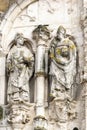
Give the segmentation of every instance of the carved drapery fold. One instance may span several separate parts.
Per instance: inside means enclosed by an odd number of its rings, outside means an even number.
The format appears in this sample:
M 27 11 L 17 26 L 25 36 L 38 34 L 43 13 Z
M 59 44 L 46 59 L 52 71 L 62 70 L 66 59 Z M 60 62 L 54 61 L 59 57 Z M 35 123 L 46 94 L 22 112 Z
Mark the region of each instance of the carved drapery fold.
M 8 117 L 8 123 L 12 124 L 12 127 L 15 129 L 20 123 L 20 129 L 21 129 L 25 126 L 23 125 L 27 123 L 31 120 L 30 117 L 30 109 L 31 111 L 34 107 L 34 104 L 30 103 L 30 93 L 29 82 L 31 77 L 32 77 L 34 69 L 34 56 L 32 52 L 31 48 L 28 48 L 28 44 L 26 40 L 23 36 L 23 34 L 16 34 L 16 36 L 14 40 L 12 42 L 12 46 L 7 56 L 7 61 L 6 63 L 8 80 L 7 97 L 7 101 L 9 105 L 10 113 Z
M 57 36 L 53 39 L 51 43 L 50 54 L 51 62 L 50 66 L 50 70 L 49 74 L 52 79 L 51 86 L 51 96 L 61 99 L 65 99 L 65 98 L 70 100 L 74 98 L 73 97 L 72 93 L 76 80 L 75 82 L 76 74 L 76 47 L 75 43 L 71 40 L 70 39 L 70 38 L 66 36 L 66 31 L 64 27 L 60 26 L 58 29 L 57 34 Z M 71 95 L 71 99 L 70 98 Z M 66 94 L 66 97 L 65 96 Z
M 77 55 L 76 51 L 77 51 L 75 43 L 71 40 L 71 37 L 73 37 L 66 34 L 66 30 L 63 26 L 59 26 L 56 36 L 52 41 L 50 45 L 50 50 L 49 54 L 50 58 L 50 68 L 49 72 L 50 88 L 50 102 L 51 100 L 50 107 L 50 111 L 49 116 L 50 114 L 50 119 L 48 120 L 52 120 L 56 121 L 56 123 L 60 124 L 60 129 L 67 129 L 67 121 L 75 119 L 77 115 L 75 108 L 76 108 L 76 101 L 74 100 L 73 91 L 75 87 L 76 79 L 76 61 Z M 52 111 L 51 111 L 52 109 L 55 116 L 51 115 Z M 51 107 L 53 106 L 54 108 Z M 61 125 L 62 123 L 62 127 Z

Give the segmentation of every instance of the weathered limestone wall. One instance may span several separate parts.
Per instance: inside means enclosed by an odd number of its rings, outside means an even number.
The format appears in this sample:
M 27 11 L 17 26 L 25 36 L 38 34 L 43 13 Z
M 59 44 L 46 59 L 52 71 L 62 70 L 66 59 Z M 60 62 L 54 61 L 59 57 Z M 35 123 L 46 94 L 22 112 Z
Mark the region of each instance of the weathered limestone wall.
M 24 37 L 28 38 L 32 41 L 34 53 L 36 54 L 36 43 L 32 38 L 32 32 L 37 26 L 38 25 L 48 25 L 48 29 L 50 30 L 51 35 L 51 39 L 48 43 L 48 48 L 49 48 L 51 40 L 53 39 L 59 26 L 62 25 L 66 29 L 67 33 L 67 34 L 72 35 L 75 39 L 75 43 L 76 41 L 78 55 L 77 60 L 77 67 L 78 71 L 77 76 L 77 84 L 75 89 L 74 90 L 74 95 L 76 102 L 76 106 L 75 111 L 77 115 L 74 119 L 68 121 L 67 124 L 62 124 L 66 127 L 65 128 L 56 122 L 55 116 L 55 112 L 53 111 L 52 110 L 53 102 L 49 105 L 48 106 L 47 95 L 47 91 L 46 94 L 46 104 L 45 108 L 46 112 L 46 116 L 49 121 L 49 123 L 48 130 L 75 130 L 74 127 L 79 128 L 76 130 L 85 130 L 87 129 L 85 124 L 87 124 L 85 121 L 86 116 L 87 112 L 85 114 L 86 105 L 85 107 L 86 99 L 84 95 L 85 88 L 83 82 L 84 59 L 84 35 L 85 31 L 83 32 L 83 18 L 82 20 L 83 12 L 83 6 L 85 6 L 84 0 L 43 0 L 24 0 L 26 1 L 19 0 L 18 2 L 14 3 L 14 5 L 10 7 L 3 20 L 0 27 L 1 35 L 2 33 L 1 43 L 0 43 L 2 47 L 1 50 L 3 50 L 4 54 L 0 56 L 0 81 L 1 85 L 0 90 L 0 106 L 5 105 L 5 101 L 6 89 L 7 85 L 5 81 L 6 81 L 5 65 L 6 55 L 8 54 L 10 46 L 10 42 L 13 40 L 16 33 L 23 33 Z M 6 119 L 4 119 L 3 121 L 2 119 L 0 126 L 0 130 L 11 130 L 10 124 L 6 123 Z M 27 124 L 23 130 L 32 130 L 33 128 L 33 121 L 29 124 Z M 36 104 L 36 97 L 37 96 L 32 97 L 35 99 L 34 101 Z M 34 95 L 36 95 L 36 92 L 34 92 Z M 32 112 L 32 116 L 34 116 L 33 114 Z M 53 117 L 52 119 L 49 117 Z

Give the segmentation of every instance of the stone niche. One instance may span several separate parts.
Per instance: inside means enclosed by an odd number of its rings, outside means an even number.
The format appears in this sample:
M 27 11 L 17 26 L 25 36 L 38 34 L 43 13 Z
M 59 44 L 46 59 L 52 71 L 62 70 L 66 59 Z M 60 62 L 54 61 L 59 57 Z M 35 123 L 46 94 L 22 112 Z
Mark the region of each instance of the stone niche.
M 0 91 L 0 130 L 86 130 L 86 115 L 86 104 L 87 100 L 85 94 L 86 85 L 84 83 L 84 63 L 85 65 L 84 56 L 84 35 L 83 14 L 84 6 L 87 5 L 83 0 L 63 0 L 65 1 L 59 0 L 18 0 L 9 8 L 2 21 L 0 27 L 0 86 L 1 84 Z M 28 82 L 29 86 L 29 90 L 30 100 L 29 102 L 25 100 L 20 98 L 14 99 L 8 101 L 8 87 L 9 77 L 7 73 L 7 61 L 9 54 L 15 46 L 15 34 L 23 34 L 23 37 L 25 40 L 26 47 L 30 50 L 34 58 L 30 61 L 33 62 L 33 72 L 29 72 L 31 76 L 27 74 L 30 77 Z M 60 42 L 59 38 L 56 40 L 58 29 L 61 26 L 64 30 L 63 29 L 64 36 Z M 55 52 L 54 46 L 56 46 L 57 42 L 61 43 L 64 48 L 60 47 L 56 49 L 56 54 L 52 50 L 53 48 Z M 23 92 L 26 96 L 26 89 L 20 91 L 22 96 Z M 29 58 L 27 53 L 26 62 L 25 60 L 24 64 L 28 64 L 27 62 L 28 58 Z M 65 64 L 59 63 L 59 59 L 61 59 L 60 63 L 61 62 L 65 62 Z M 56 59 L 54 55 L 58 55 Z M 59 64 L 58 69 L 57 68 L 57 63 Z M 65 67 L 68 63 L 69 67 Z M 64 71 L 64 66 L 67 71 Z M 59 88 L 54 88 L 54 86 L 59 87 Z M 64 87 L 61 91 L 61 86 Z M 63 73 L 59 71 L 62 69 Z M 22 79 L 20 79 L 20 80 L 22 84 Z M 21 90 L 18 88 L 18 92 Z M 17 96 L 20 96 L 15 92 Z M 19 73 L 20 68 L 17 72 Z M 52 45 L 52 40 L 54 45 Z M 14 79 L 18 77 L 13 77 Z M 64 77 L 66 79 L 64 82 Z M 64 33 L 65 29 L 66 33 Z M 24 63 L 20 63 L 21 65 Z M 55 72 L 53 71 L 55 68 Z M 29 45 L 27 43 L 28 41 Z M 26 50 L 25 49 L 24 54 Z M 56 61 L 56 63 L 53 62 Z

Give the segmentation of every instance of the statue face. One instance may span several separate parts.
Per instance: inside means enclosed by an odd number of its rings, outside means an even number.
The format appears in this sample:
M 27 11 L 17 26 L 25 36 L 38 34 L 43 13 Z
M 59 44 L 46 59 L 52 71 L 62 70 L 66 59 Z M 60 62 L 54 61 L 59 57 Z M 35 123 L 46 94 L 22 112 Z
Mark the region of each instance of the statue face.
M 23 34 L 19 33 L 17 33 L 15 37 L 15 41 L 17 44 L 18 45 L 23 45 L 24 41 Z
M 58 33 L 57 36 L 59 39 L 65 38 L 65 36 L 64 31 L 63 33 L 62 31 Z
M 65 31 L 64 27 L 61 26 L 58 28 L 57 35 L 59 38 L 65 37 L 66 33 L 66 29 Z
M 22 45 L 23 45 L 24 41 L 23 37 L 18 37 L 17 40 L 17 44 Z

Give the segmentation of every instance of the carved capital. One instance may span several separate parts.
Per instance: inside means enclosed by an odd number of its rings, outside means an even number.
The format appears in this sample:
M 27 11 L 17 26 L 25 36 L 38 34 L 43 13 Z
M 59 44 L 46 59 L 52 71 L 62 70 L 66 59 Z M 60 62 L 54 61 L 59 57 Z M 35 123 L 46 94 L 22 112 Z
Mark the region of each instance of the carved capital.
M 47 42 L 50 38 L 50 33 L 46 26 L 44 25 L 40 25 L 36 28 L 35 29 L 33 32 L 33 39 L 38 42 L 43 41 Z

